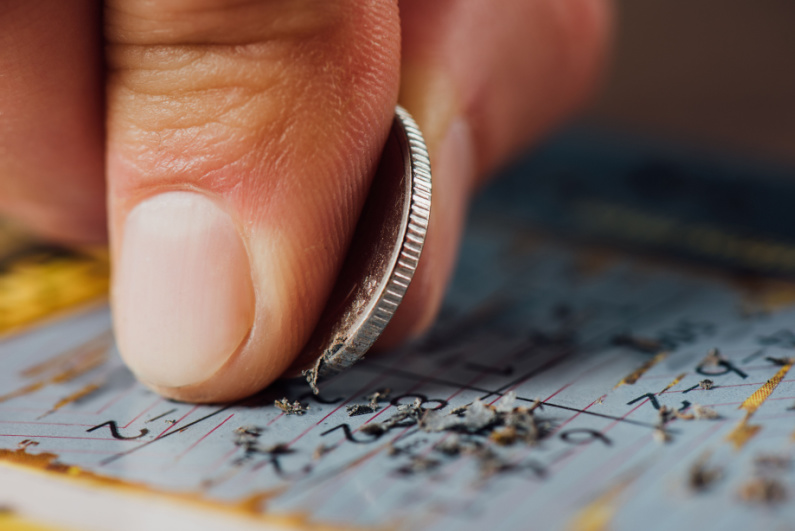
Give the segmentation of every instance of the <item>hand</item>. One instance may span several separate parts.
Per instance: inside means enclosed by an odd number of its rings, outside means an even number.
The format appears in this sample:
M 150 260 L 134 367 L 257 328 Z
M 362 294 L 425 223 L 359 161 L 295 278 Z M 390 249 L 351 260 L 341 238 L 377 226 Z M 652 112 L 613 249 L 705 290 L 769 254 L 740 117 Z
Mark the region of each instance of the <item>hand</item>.
M 611 22 L 606 0 L 399 0 L 179 0 L 62 0 L 4 0 L 0 12 L 0 209 L 50 238 L 68 242 L 102 242 L 109 236 L 114 270 L 112 300 L 117 343 L 126 362 L 142 381 L 167 396 L 194 401 L 229 400 L 258 391 L 283 373 L 311 333 L 337 275 L 399 100 L 414 116 L 425 134 L 432 161 L 434 181 L 432 219 L 424 254 L 415 279 L 383 339 L 389 345 L 423 331 L 433 321 L 453 266 L 467 202 L 480 178 L 566 116 L 586 98 L 599 74 Z

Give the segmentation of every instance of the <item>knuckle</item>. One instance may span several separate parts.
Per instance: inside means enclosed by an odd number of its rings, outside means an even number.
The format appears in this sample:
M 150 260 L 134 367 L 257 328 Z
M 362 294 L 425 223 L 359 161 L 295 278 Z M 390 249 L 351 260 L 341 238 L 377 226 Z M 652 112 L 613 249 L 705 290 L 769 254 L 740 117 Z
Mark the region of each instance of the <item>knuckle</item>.
M 171 175 L 180 168 L 201 175 L 243 158 L 260 138 L 276 138 L 267 130 L 284 126 L 285 115 L 280 110 L 289 94 L 277 65 L 270 65 L 265 74 L 252 66 L 244 54 L 225 47 L 146 46 L 122 45 L 112 51 L 110 79 L 108 95 L 109 122 L 108 131 L 109 142 L 130 154 L 142 176 Z M 299 83 L 293 78 L 291 87 Z
M 328 139 L 335 123 L 341 137 L 354 131 L 356 124 L 373 124 L 382 108 L 372 108 L 375 101 L 382 107 L 396 99 L 399 71 L 399 30 L 396 7 L 387 3 L 368 5 L 352 0 L 157 0 L 110 0 L 106 9 L 108 84 L 108 139 L 112 152 L 120 153 L 123 164 L 133 166 L 136 174 L 150 182 L 189 171 L 193 181 L 231 164 L 237 165 L 237 174 L 262 173 L 263 165 L 295 164 L 311 155 L 305 152 Z
M 109 53 L 111 110 L 121 112 L 131 126 L 160 133 L 170 129 L 189 129 L 212 123 L 233 128 L 239 125 L 241 110 L 264 102 L 263 95 L 276 96 L 282 88 L 284 75 L 277 63 L 270 61 L 266 69 L 262 61 L 251 61 L 245 52 L 225 47 L 171 46 L 147 46 L 125 45 L 114 47 Z
M 241 44 L 272 39 L 317 34 L 340 23 L 345 14 L 346 1 L 340 0 L 114 0 L 108 0 L 105 4 L 106 36 L 109 42 L 156 45 L 161 44 Z

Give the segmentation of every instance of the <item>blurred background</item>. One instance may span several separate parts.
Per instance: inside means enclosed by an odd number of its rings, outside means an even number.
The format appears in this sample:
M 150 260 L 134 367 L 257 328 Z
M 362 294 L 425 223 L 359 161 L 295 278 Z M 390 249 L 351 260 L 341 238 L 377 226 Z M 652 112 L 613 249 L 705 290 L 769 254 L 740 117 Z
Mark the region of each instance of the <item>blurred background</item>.
M 795 1 L 785 0 L 616 0 L 618 15 L 617 33 L 613 63 L 603 92 L 587 113 L 586 121 L 676 141 L 779 161 L 795 167 Z
M 795 56 L 795 0 L 616 0 L 617 17 L 614 53 L 600 93 L 582 115 L 533 150 L 505 174 L 486 201 L 491 217 L 508 211 L 534 225 L 588 243 L 603 243 L 664 258 L 685 258 L 740 273 L 795 278 Z

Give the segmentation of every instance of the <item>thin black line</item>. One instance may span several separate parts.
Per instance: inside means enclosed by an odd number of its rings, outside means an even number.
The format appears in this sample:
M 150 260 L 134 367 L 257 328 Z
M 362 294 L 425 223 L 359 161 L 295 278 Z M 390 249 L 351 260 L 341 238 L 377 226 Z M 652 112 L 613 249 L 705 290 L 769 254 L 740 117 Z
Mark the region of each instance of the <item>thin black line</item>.
M 552 457 L 546 465 L 548 469 L 556 464 L 569 456 L 573 453 L 577 452 L 577 447 L 569 447 L 562 451 L 557 455 Z
M 597 342 L 599 338 L 611 334 L 612 330 L 607 330 L 586 341 L 574 348 L 567 349 L 560 355 L 556 356 L 522 376 L 501 387 L 497 390 L 490 390 L 474 386 L 413 373 L 391 367 L 380 367 L 376 364 L 370 363 L 359 365 L 358 368 L 369 370 L 375 369 L 382 372 L 387 369 L 390 375 L 400 376 L 417 381 L 423 381 L 437 383 L 444 385 L 486 393 L 486 397 L 495 395 L 504 396 L 503 390 L 523 382 L 563 361 L 575 352 L 584 350 L 588 344 Z M 103 466 L 131 454 L 140 449 L 169 436 L 183 432 L 190 427 L 240 404 L 246 401 L 242 400 L 228 405 L 182 427 L 123 452 L 110 456 L 99 463 Z M 551 403 L 547 402 L 540 402 L 545 406 L 572 411 L 582 414 L 618 421 L 641 426 L 654 428 L 655 426 L 651 424 Z M 662 301 L 642 314 L 645 316 L 672 302 L 682 302 L 677 298 L 672 296 L 671 300 Z M 517 397 L 518 399 L 535 403 L 535 399 Z M 632 322 L 641 319 L 640 314 Z
M 741 360 L 742 365 L 743 364 L 748 363 L 762 355 L 767 350 L 764 348 L 762 348 L 751 354 L 745 358 Z
M 457 382 L 434 377 L 430 377 L 423 375 L 419 375 L 412 372 L 400 369 L 381 367 L 378 364 L 369 363 L 360 365 L 357 369 L 371 370 L 371 372 L 378 372 L 382 370 L 390 370 L 389 376 L 396 376 L 415 381 L 422 381 L 440 384 L 456 388 L 461 388 L 486 393 L 494 394 L 491 390 Z
M 610 415 L 590 411 L 548 402 L 538 401 L 541 405 L 570 411 L 612 420 L 625 422 L 631 424 L 651 428 L 656 428 L 655 424 L 643 422 Z M 537 400 L 517 396 L 517 400 L 520 400 L 535 403 Z
M 396 369 L 393 374 L 396 376 L 419 380 L 423 379 L 455 388 L 462 388 L 479 392 L 487 393 L 486 397 L 494 395 L 505 396 L 504 392 L 500 391 L 485 389 L 452 381 L 448 381 L 436 378 L 428 378 L 424 376 L 417 375 L 408 371 Z M 541 401 L 540 404 L 554 408 L 562 409 L 596 417 L 619 421 L 635 425 L 651 428 L 656 428 L 655 424 L 632 420 L 610 415 L 604 414 L 548 402 Z M 518 400 L 535 403 L 536 400 L 528 398 L 517 396 Z M 366 368 L 363 365 L 358 368 Z
M 457 383 L 437 378 L 417 375 L 409 371 L 392 368 L 391 373 L 397 376 L 407 377 L 416 380 L 422 380 L 487 393 L 482 399 L 496 394 L 502 396 L 504 390 L 512 386 L 516 386 L 549 368 L 553 367 L 558 363 L 563 361 L 576 352 L 583 352 L 594 344 L 598 344 L 601 339 L 613 335 L 616 330 L 627 327 L 627 322 L 600 332 L 578 345 L 568 348 L 559 355 L 506 384 L 495 391 L 484 389 L 469 385 Z M 629 321 L 637 321 L 671 304 L 677 304 L 681 302 L 681 295 L 678 293 L 669 299 L 663 300 L 641 312 Z M 361 364 L 356 368 L 365 369 L 375 368 L 380 371 L 391 369 L 370 362 Z M 524 342 L 514 348 L 514 355 L 525 348 L 529 347 L 528 342 Z M 468 361 L 466 357 L 462 362 Z
M 411 436 L 421 432 L 420 428 L 418 426 L 414 426 L 409 428 L 403 433 L 396 436 L 391 442 L 392 445 L 407 438 Z
M 176 411 L 176 408 L 175 408 L 161 414 L 156 417 L 149 419 L 144 423 L 147 423 L 152 422 L 161 418 Z
M 628 322 L 623 324 L 614 326 L 595 334 L 592 338 L 584 340 L 582 343 L 569 348 L 562 352 L 559 356 L 519 377 L 498 389 L 500 393 L 506 389 L 513 386 L 517 386 L 535 376 L 544 370 L 554 367 L 557 363 L 565 360 L 570 356 L 579 352 L 583 352 L 593 345 L 598 345 L 603 338 L 613 336 L 617 330 L 627 327 Z M 673 297 L 669 300 L 662 301 L 642 312 L 633 319 L 628 320 L 631 322 L 639 320 L 667 305 L 671 303 L 676 303 L 680 302 L 677 297 Z
M 561 354 L 550 359 L 519 377 L 503 385 L 496 390 L 480 398 L 483 400 L 494 394 L 498 394 L 502 396 L 504 391 L 509 388 L 520 385 L 523 382 L 554 367 L 568 358 L 575 351 L 572 349 L 568 349 Z
M 138 446 L 111 456 L 101 461 L 99 466 L 104 466 L 121 458 L 131 454 L 153 443 L 161 440 L 173 435 L 184 432 L 186 429 L 240 404 L 241 400 L 223 407 L 200 418 L 180 428 L 157 437 Z
M 498 290 L 465 312 L 452 315 L 445 321 L 440 322 L 429 332 L 428 336 L 417 343 L 418 351 L 422 351 L 428 342 L 432 344 L 452 340 L 455 347 L 455 342 L 464 331 L 470 331 L 478 325 L 487 324 L 493 321 L 494 317 L 516 305 L 516 301 L 508 298 Z M 432 356 L 437 353 L 425 351 Z M 444 353 L 441 349 L 438 353 Z M 412 354 L 418 354 L 415 350 Z
M 598 345 L 602 338 L 611 336 L 620 328 L 626 327 L 626 323 L 599 332 L 593 337 L 582 342 L 582 343 L 566 349 L 557 356 L 521 376 L 498 388 L 497 392 L 492 394 L 501 394 L 505 389 L 517 386 L 535 376 L 553 367 L 567 359 L 578 352 L 583 352 L 588 349 L 591 345 Z M 630 321 L 636 321 L 673 302 L 679 302 L 677 298 L 673 298 L 669 300 L 662 301 L 643 312 Z M 480 399 L 488 398 L 489 394 Z

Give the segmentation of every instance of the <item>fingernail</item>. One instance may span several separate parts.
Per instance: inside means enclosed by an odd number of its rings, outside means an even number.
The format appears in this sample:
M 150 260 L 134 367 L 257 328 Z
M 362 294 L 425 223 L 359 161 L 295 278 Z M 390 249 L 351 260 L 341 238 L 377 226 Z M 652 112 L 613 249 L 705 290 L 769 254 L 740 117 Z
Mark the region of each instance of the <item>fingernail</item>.
M 254 295 L 248 256 L 242 240 L 231 217 L 212 200 L 200 193 L 179 191 L 160 194 L 142 202 L 129 213 L 125 223 L 118 267 L 114 281 L 114 311 L 119 350 L 132 371 L 145 383 L 163 387 L 177 387 L 204 382 L 215 373 L 237 349 L 250 330 L 254 316 Z

